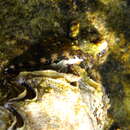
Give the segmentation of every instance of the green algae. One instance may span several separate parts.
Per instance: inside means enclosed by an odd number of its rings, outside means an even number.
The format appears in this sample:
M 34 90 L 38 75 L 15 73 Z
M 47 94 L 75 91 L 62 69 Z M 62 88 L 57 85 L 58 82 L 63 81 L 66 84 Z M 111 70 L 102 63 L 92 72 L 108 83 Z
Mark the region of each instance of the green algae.
M 121 56 L 118 55 L 122 53 L 114 53 L 110 55 L 112 56 L 107 57 L 110 59 L 102 66 L 101 71 L 102 79 L 103 83 L 106 88 L 106 90 L 111 100 L 111 107 L 109 113 L 110 111 L 110 114 L 114 120 L 115 124 L 117 124 L 118 127 L 122 129 L 126 129 L 129 128 L 130 118 L 129 119 L 130 115 L 129 103 L 130 97 L 130 92 L 129 94 L 130 89 L 129 78 L 128 80 L 129 73 L 126 74 L 128 75 L 127 77 L 125 73 L 124 75 L 124 70 L 128 70 L 129 68 L 129 63 L 125 64 L 126 63 L 122 63 L 121 58 L 123 56 L 119 55 Z M 120 49 L 122 49 L 121 47 Z M 119 51 L 119 48 L 118 49 Z

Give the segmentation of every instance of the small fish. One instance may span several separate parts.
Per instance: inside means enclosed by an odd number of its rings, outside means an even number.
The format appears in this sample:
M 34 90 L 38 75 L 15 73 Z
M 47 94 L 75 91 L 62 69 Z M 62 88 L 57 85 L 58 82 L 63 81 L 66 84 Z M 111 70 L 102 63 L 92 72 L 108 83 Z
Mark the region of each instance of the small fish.
M 55 66 L 62 66 L 67 67 L 69 65 L 79 64 L 84 60 L 82 59 L 81 59 L 76 56 L 73 58 L 71 58 L 67 60 L 62 60 L 56 64 L 52 64 Z

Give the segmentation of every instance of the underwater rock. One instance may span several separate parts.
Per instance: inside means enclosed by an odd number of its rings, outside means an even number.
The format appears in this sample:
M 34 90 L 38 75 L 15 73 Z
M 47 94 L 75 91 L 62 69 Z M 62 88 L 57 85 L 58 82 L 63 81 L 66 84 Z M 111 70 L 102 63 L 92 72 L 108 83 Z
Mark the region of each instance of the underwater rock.
M 25 95 L 21 96 L 21 94 L 16 97 L 9 100 L 8 102 L 14 106 L 16 110 L 20 110 L 19 111 L 22 116 L 24 122 L 24 126 L 22 126 L 22 129 L 31 130 L 29 129 L 36 130 L 34 129 L 41 130 L 62 130 L 60 129 L 67 130 L 81 130 L 85 129 L 90 130 L 95 130 L 99 129 L 103 130 L 107 126 L 109 121 L 107 115 L 107 111 L 109 107 L 109 102 L 108 98 L 105 94 L 104 91 L 98 91 L 92 86 L 87 85 L 87 84 L 82 81 L 82 77 L 71 74 L 60 73 L 55 71 L 49 70 L 45 70 L 43 71 L 22 72 L 17 76 L 16 81 L 16 83 L 20 85 L 20 84 L 24 83 L 23 87 L 28 86 L 25 84 L 27 84 L 32 87 L 29 89 L 34 89 L 35 92 L 36 90 L 36 96 L 37 97 L 24 99 L 24 97 L 27 93 Z M 21 99 L 23 98 L 24 100 Z
M 11 114 L 7 111 L 9 110 L 7 110 L 3 107 L 0 106 L 0 128 L 1 130 L 5 130 L 8 129 L 8 128 L 11 124 Z
M 16 127 L 18 116 L 25 121 L 23 128 L 28 130 L 33 129 L 57 129 L 85 129 L 108 129 L 113 121 L 116 125 L 111 128 L 130 129 L 129 126 L 130 122 L 129 115 L 130 115 L 129 102 L 130 97 L 129 90 L 130 61 L 129 48 L 130 35 L 129 26 L 130 21 L 129 12 L 130 7 L 128 0 L 124 1 L 124 0 L 115 1 L 111 0 L 60 0 L 7 0 L 0 0 L 0 84 L 0 104 L 2 108 L 4 105 L 6 110 L 11 112 L 11 123 L 8 117 L 5 122 L 3 115 L 1 120 L 3 129 L 8 127 L 11 128 Z M 108 108 L 111 120 L 107 117 L 107 112 Z M 109 110 L 109 103 L 107 95 L 109 96 L 111 106 Z M 104 125 L 108 123 L 108 127 Z

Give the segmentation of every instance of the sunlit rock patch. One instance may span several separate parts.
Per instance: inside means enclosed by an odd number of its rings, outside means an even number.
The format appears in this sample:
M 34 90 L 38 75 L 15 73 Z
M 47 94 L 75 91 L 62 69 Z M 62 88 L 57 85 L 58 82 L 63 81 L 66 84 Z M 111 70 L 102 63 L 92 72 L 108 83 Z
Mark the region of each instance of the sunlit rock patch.
M 29 129 L 31 129 L 36 130 L 34 129 L 43 130 L 47 130 L 45 129 L 52 130 L 58 130 L 62 129 L 64 130 L 79 129 L 77 130 L 88 129 L 89 130 L 93 129 L 92 122 L 90 117 L 87 111 L 87 109 L 86 105 L 82 102 L 81 97 L 78 92 L 77 95 L 75 92 L 71 91 L 69 92 L 64 93 L 64 96 L 55 92 L 52 92 L 48 94 L 45 94 L 40 100 L 42 101 L 33 102 L 26 106 L 25 107 L 25 112 L 27 115 L 27 119 L 26 117 L 27 123 L 28 130 Z
M 37 93 L 37 97 L 31 100 L 27 100 L 23 103 L 18 102 L 17 107 L 22 111 L 25 124 L 24 127 L 28 130 L 32 129 L 33 130 L 37 129 L 40 130 L 61 130 L 59 129 L 68 130 L 81 130 L 85 129 L 90 130 L 103 129 L 107 126 L 109 121 L 107 115 L 107 111 L 109 107 L 109 101 L 107 97 L 104 92 L 105 91 L 98 91 L 94 88 L 93 87 L 88 85 L 81 81 L 80 81 L 82 77 L 71 74 L 57 73 L 59 72 L 48 70 L 44 70 L 46 71 L 25 72 L 21 72 L 19 76 L 18 77 L 18 83 L 21 78 L 25 78 L 26 82 L 33 86 Z

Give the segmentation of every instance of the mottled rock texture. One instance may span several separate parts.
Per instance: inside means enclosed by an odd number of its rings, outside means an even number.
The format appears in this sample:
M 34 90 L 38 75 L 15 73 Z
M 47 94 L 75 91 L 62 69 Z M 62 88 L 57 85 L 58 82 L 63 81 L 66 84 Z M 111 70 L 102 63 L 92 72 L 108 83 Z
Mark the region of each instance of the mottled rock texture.
M 22 112 L 23 116 L 25 119 L 26 128 L 30 130 L 34 128 L 55 130 L 60 129 L 70 129 L 78 130 L 86 128 L 91 129 L 105 129 L 130 129 L 130 108 L 129 104 L 130 96 L 130 87 L 129 83 L 130 71 L 130 32 L 129 28 L 130 24 L 130 4 L 129 0 L 49 0 L 0 0 L 0 101 L 1 109 L 7 108 L 9 113 L 1 112 L 0 122 L 3 129 L 8 127 L 13 128 L 14 124 L 18 127 L 17 121 L 17 117 L 8 106 L 10 104 L 10 100 L 18 97 L 26 89 L 19 84 L 17 84 L 17 77 L 21 76 L 21 73 L 30 71 L 31 74 L 39 69 L 40 72 L 47 70 L 56 71 L 58 75 L 69 74 L 80 77 L 80 79 L 75 82 L 66 81 L 65 77 L 61 75 L 61 78 L 56 79 L 52 76 L 49 78 L 55 81 L 51 85 L 45 82 L 48 78 L 43 82 L 51 89 L 48 93 L 44 92 L 44 87 L 39 86 L 39 78 L 37 74 L 29 79 L 24 77 L 26 82 L 31 81 L 35 78 L 35 82 L 31 82 L 30 86 L 40 90 L 40 98 L 37 102 L 32 100 L 30 101 L 16 101 L 17 106 L 14 107 L 20 113 Z M 54 84 L 57 80 L 63 82 L 63 88 L 59 90 L 56 89 L 62 87 Z M 109 125 L 105 128 L 105 120 L 108 114 L 110 119 L 106 121 Z M 107 114 L 107 109 L 109 108 L 108 97 L 110 98 L 110 108 Z M 63 106 L 57 105 L 55 104 L 56 102 L 63 103 Z M 63 121 L 62 116 L 67 121 L 62 125 Z M 37 112 L 36 118 L 34 118 L 34 113 Z M 68 108 L 62 110 L 64 105 Z M 68 114 L 67 110 L 70 111 L 72 115 Z M 47 77 L 42 75 L 41 79 Z M 79 116 L 76 114 L 77 108 Z M 44 121 L 44 126 L 40 124 Z M 82 116 L 84 120 L 78 117 Z M 76 96 L 70 97 L 71 94 Z M 72 104 L 71 100 L 75 100 Z M 76 119 L 71 120 L 72 117 Z M 87 119 L 90 123 L 86 122 Z M 75 61 L 72 63 L 69 61 Z

